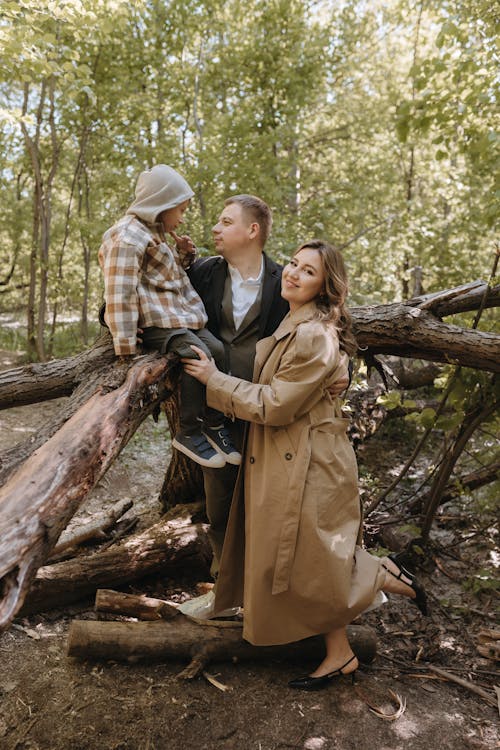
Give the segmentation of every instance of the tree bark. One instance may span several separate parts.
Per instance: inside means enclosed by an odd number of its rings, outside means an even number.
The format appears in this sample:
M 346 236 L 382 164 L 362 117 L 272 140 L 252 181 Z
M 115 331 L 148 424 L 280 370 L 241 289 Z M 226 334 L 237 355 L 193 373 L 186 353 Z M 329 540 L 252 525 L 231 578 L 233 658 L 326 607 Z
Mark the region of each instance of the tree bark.
M 137 618 L 142 621 L 150 621 L 169 620 L 180 616 L 180 611 L 174 606 L 167 601 L 142 595 L 129 594 L 107 589 L 98 589 L 96 593 L 95 607 L 96 611 L 118 614 L 122 614 Z
M 97 392 L 39 450 L 35 451 L 9 479 L 0 490 L 0 630 L 7 625 L 19 609 L 37 569 L 47 558 L 61 533 L 89 491 L 103 475 L 148 413 L 148 405 L 161 395 L 161 380 L 169 366 L 165 358 L 145 359 L 130 368 L 125 382 L 121 387 L 108 393 Z
M 324 644 L 321 636 L 282 646 L 256 647 L 243 640 L 241 636 L 241 624 L 225 623 L 221 628 L 208 621 L 200 625 L 186 617 L 181 616 L 169 622 L 128 623 L 124 622 L 72 621 L 68 637 L 67 655 L 86 659 L 135 661 L 140 660 L 190 660 L 190 664 L 179 676 L 187 678 L 195 677 L 211 661 L 269 660 L 279 658 L 288 660 L 320 660 L 324 655 Z M 361 662 L 370 663 L 376 655 L 376 639 L 374 631 L 370 628 L 358 625 L 349 625 L 348 636 L 352 649 Z
M 97 371 L 103 374 L 104 368 L 115 360 L 110 333 L 106 331 L 97 340 L 91 348 L 74 356 L 58 360 L 54 360 L 44 363 L 35 363 L 0 372 L 0 409 L 4 409 L 22 405 L 35 403 L 69 395 L 81 384 L 86 383 Z M 122 382 L 125 376 L 125 367 L 123 373 Z
M 167 510 L 176 504 L 203 499 L 203 474 L 200 466 L 182 453 L 173 448 L 172 459 L 168 465 L 160 493 L 159 498 L 163 509 Z M 168 422 L 171 436 L 175 435 L 179 426 L 179 398 L 176 391 L 176 398 L 169 399 L 162 405 Z
M 92 540 L 106 539 L 109 531 L 115 525 L 116 521 L 124 515 L 133 505 L 133 500 L 125 500 L 117 503 L 104 514 L 100 514 L 70 532 L 62 533 L 52 551 L 52 557 L 59 555 L 64 552 Z
M 99 390 L 104 392 L 116 389 L 123 385 L 131 363 L 117 361 L 110 345 L 110 335 L 106 334 L 97 341 L 95 346 L 88 351 L 90 359 L 69 358 L 73 380 L 78 386 L 69 399 L 61 405 L 53 419 L 26 440 L 0 453 L 0 482 L 5 482 L 11 473 L 36 450 L 57 432 L 67 420 L 71 417 Z M 176 389 L 176 375 L 172 374 L 172 359 L 168 356 L 162 358 L 168 362 L 161 390 L 154 399 L 152 394 L 148 409 L 144 412 L 142 420 L 159 408 L 162 400 L 169 398 Z M 50 362 L 45 365 L 35 365 L 8 371 L 20 377 L 22 390 L 26 392 L 28 376 L 25 372 L 25 380 L 22 372 L 34 368 L 42 368 L 42 372 L 54 363 Z M 150 354 L 131 360 L 136 365 L 159 361 L 160 355 Z M 48 382 L 37 374 L 36 387 L 43 393 L 44 386 L 50 391 L 50 377 Z M 11 376 L 3 380 L 7 391 L 12 392 Z M 0 392 L 2 389 L 2 377 L 4 373 L 0 373 Z M 108 354 L 112 363 L 107 365 Z M 60 378 L 60 369 L 55 377 Z M 136 394 L 139 400 L 141 394 Z M 79 360 L 73 363 L 72 359 Z M 62 360 L 58 362 L 69 362 Z
M 500 335 L 451 326 L 441 322 L 439 318 L 451 314 L 477 309 L 487 291 L 486 307 L 500 307 L 500 285 L 488 290 L 486 283 L 478 281 L 453 289 L 420 297 L 401 303 L 350 308 L 361 351 L 367 348 L 374 352 L 447 363 L 451 362 L 494 372 L 500 371 Z M 73 357 L 9 370 L 0 374 L 0 409 L 31 403 L 67 395 L 91 373 L 114 360 L 111 337 L 106 331 L 89 350 Z
M 151 527 L 128 538 L 102 552 L 98 551 L 88 556 L 80 556 L 63 562 L 39 568 L 21 612 L 24 615 L 60 607 L 92 596 L 98 588 L 123 585 L 157 572 L 188 570 L 208 577 L 211 558 L 211 551 L 204 524 L 199 521 L 202 511 L 201 503 L 187 506 L 177 506 Z
M 500 335 L 469 329 L 465 329 L 441 322 L 429 311 L 409 303 L 351 308 L 354 330 L 360 349 L 368 348 L 371 354 L 390 354 L 453 364 L 494 372 L 500 372 Z

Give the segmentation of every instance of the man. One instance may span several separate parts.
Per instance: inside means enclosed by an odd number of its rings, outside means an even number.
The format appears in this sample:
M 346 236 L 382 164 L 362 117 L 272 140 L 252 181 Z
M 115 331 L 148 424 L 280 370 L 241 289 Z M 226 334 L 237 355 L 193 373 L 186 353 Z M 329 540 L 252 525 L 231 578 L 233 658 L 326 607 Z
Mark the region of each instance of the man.
M 241 194 L 225 200 L 224 208 L 212 230 L 216 249 L 220 255 L 197 260 L 188 272 L 193 285 L 203 301 L 208 317 L 208 329 L 223 342 L 226 356 L 226 372 L 251 381 L 257 341 L 272 334 L 288 311 L 288 304 L 281 296 L 281 266 L 270 259 L 263 251 L 272 226 L 272 214 L 266 203 L 256 196 Z M 228 465 L 220 469 L 203 468 L 207 515 L 210 523 L 209 537 L 213 552 L 212 574 L 216 577 L 218 569 L 230 507 L 238 470 L 236 466 Z M 213 608 L 214 594 L 210 592 L 181 605 L 180 610 L 195 617 L 207 618 L 215 615 Z M 242 450 L 244 423 L 236 421 L 233 432 L 237 449 Z M 337 384 L 336 394 L 340 392 L 349 384 L 347 378 Z

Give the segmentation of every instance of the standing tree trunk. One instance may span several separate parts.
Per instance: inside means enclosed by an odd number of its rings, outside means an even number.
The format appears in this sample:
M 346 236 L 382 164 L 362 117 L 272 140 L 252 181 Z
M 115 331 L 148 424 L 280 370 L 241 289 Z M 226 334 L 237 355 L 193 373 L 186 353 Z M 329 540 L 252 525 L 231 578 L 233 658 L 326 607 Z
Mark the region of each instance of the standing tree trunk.
M 21 127 L 26 147 L 32 166 L 34 182 L 34 194 L 32 248 L 30 259 L 30 288 L 28 304 L 28 352 L 33 360 L 35 355 L 41 361 L 45 361 L 47 357 L 45 345 L 45 323 L 47 308 L 51 222 L 51 206 L 53 182 L 58 168 L 61 144 L 57 138 L 55 115 L 55 79 L 53 75 L 48 81 L 44 80 L 41 87 L 34 138 L 31 136 L 25 122 L 21 119 Z M 45 159 L 40 147 L 44 113 L 47 97 L 49 102 L 48 121 L 51 150 L 51 159 Z M 29 84 L 25 84 L 23 107 L 23 114 L 26 115 L 29 98 Z M 47 160 L 50 165 L 47 173 L 44 177 L 43 166 Z M 38 309 L 36 318 L 37 281 L 39 282 L 38 293 Z

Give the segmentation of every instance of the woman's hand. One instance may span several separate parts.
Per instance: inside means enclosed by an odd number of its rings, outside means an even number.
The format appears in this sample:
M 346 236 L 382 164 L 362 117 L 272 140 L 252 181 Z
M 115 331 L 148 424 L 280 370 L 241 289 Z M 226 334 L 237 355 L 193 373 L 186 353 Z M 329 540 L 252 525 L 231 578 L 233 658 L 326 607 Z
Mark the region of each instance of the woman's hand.
M 199 357 L 199 359 L 184 358 L 180 359 L 184 366 L 184 371 L 189 375 L 194 377 L 202 383 L 206 385 L 212 374 L 218 371 L 218 369 L 213 359 L 209 359 L 206 355 L 204 351 L 195 345 L 190 346 Z

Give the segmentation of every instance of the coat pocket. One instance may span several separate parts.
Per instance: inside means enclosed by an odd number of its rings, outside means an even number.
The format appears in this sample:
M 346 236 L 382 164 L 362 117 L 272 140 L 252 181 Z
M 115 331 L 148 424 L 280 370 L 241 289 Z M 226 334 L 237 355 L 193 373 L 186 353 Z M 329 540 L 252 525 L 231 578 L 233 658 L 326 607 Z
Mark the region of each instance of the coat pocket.
M 330 424 L 313 429 L 311 433 L 311 458 L 308 476 L 308 490 L 312 495 L 315 502 L 318 524 L 321 528 L 333 530 L 344 523 L 354 520 L 359 520 L 359 502 L 357 464 L 354 451 L 345 431 L 350 420 L 339 419 Z
M 289 430 L 286 428 L 274 428 L 272 431 L 272 439 L 278 456 L 283 467 L 287 473 L 291 473 L 292 469 L 297 453 L 297 448 L 292 439 Z

